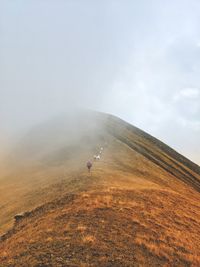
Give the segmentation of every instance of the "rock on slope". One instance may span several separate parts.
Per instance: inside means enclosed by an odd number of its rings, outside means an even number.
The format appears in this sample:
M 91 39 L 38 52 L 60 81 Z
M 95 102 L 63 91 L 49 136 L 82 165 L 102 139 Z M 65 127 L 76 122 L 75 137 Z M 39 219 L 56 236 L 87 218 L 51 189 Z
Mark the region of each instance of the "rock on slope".
M 50 122 L 32 131 L 19 146 L 13 154 L 11 161 L 18 155 L 18 159 L 12 172 L 5 179 L 1 179 L 0 189 L 2 202 L 0 212 L 0 226 L 4 231 L 10 229 L 7 233 L 2 236 L 0 243 L 0 258 L 1 266 L 137 266 L 200 266 L 200 172 L 200 168 L 161 142 L 140 130 L 113 116 L 99 113 L 88 113 L 70 120 L 65 118 L 55 122 Z M 87 173 L 85 166 L 86 161 L 99 151 L 102 145 L 104 149 L 100 161 L 94 162 L 91 174 Z M 25 214 L 10 228 L 13 217 L 17 212 L 30 211 Z

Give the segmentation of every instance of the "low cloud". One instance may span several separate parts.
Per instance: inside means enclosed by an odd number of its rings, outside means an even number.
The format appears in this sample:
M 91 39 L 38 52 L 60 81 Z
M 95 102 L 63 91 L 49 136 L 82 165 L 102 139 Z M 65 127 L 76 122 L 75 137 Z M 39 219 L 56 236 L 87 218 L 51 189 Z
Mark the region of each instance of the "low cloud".
M 102 1 L 98 3 L 93 1 L 4 1 L 0 2 L 0 29 L 1 33 L 0 50 L 0 115 L 1 125 L 6 133 L 11 134 L 57 114 L 64 112 L 71 106 L 86 107 L 112 113 L 156 136 L 196 162 L 200 163 L 199 137 L 200 133 L 199 125 L 200 117 L 200 50 L 199 46 L 200 2 L 196 1 L 177 0 L 165 3 L 156 0 L 146 1 Z

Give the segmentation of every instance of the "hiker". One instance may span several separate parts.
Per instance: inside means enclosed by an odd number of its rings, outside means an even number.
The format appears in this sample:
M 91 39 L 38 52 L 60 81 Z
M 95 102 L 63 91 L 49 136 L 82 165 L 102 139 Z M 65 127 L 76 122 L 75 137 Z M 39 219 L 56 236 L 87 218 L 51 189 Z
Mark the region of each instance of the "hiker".
M 87 164 L 88 172 L 90 172 L 90 170 L 92 166 L 92 165 L 91 161 L 88 161 Z

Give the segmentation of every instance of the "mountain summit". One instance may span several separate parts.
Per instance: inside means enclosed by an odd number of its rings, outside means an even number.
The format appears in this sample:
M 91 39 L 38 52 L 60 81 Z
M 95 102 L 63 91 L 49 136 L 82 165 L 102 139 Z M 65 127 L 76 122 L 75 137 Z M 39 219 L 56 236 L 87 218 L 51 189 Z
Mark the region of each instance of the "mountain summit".
M 118 118 L 111 115 L 95 112 L 82 112 L 56 118 L 36 127 L 29 132 L 14 149 L 7 160 L 8 171 L 6 175 L 0 178 L 0 230 L 1 234 L 0 249 L 0 266 L 123 266 L 200 266 L 200 167 L 155 138 Z M 91 173 L 87 171 L 86 164 L 89 159 L 92 163 Z

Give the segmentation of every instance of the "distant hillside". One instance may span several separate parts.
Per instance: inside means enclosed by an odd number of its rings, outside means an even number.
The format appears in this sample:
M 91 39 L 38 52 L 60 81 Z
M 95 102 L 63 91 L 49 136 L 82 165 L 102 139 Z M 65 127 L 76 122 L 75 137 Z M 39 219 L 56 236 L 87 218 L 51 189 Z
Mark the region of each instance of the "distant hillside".
M 29 132 L 13 150 L 7 161 L 7 165 L 10 170 L 6 177 L 0 178 L 0 231 L 2 235 L 0 243 L 0 261 L 3 266 L 148 266 L 200 266 L 200 167 L 158 140 L 135 127 L 111 115 L 95 112 L 81 112 L 81 114 L 71 114 L 57 118 L 36 127 Z M 86 163 L 89 159 L 93 161 L 92 173 L 87 172 Z M 100 161 L 94 161 L 93 156 L 99 154 L 101 146 L 103 148 Z M 15 215 L 22 212 L 27 212 L 22 216 L 13 224 Z

